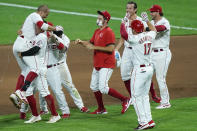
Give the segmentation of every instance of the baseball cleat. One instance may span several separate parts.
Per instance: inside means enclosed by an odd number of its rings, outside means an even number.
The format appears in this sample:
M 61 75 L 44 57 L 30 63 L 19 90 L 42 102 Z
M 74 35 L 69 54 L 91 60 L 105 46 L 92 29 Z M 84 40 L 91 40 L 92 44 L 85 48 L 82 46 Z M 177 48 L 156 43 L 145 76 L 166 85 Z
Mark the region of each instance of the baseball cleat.
M 25 92 L 26 91 L 16 90 L 14 94 L 18 97 L 20 101 L 26 104 L 28 104 L 28 102 L 25 96 Z
M 157 97 L 152 97 L 152 100 L 157 103 L 160 103 L 161 99 L 162 98 L 160 98 L 156 96 Z
M 172 107 L 171 106 L 171 104 L 160 104 L 160 105 L 155 108 L 158 109 L 164 109 Z
M 9 98 L 10 98 L 11 102 L 13 103 L 16 108 L 20 109 L 21 105 L 21 104 L 16 95 L 15 94 L 11 94 Z
M 149 123 L 148 121 L 149 127 L 150 129 L 155 127 L 156 124 L 155 123 L 152 119 Z
M 62 117 L 62 119 L 69 118 L 70 116 L 70 114 L 64 114 L 60 117 Z
M 40 115 L 36 116 L 33 116 L 33 114 L 29 120 L 24 122 L 25 123 L 34 123 L 40 121 L 41 119 Z
M 147 123 L 148 124 L 141 125 L 139 124 L 137 128 L 134 129 L 136 130 L 144 130 L 149 128 L 149 124 Z
M 24 120 L 25 118 L 26 120 L 26 113 L 22 112 L 20 112 L 20 119 Z
M 83 107 L 79 110 L 84 113 L 90 112 L 89 111 L 89 109 L 85 107 Z
M 92 114 L 107 114 L 108 113 L 105 108 L 101 110 L 99 109 L 94 110 L 96 111 L 89 113 Z
M 122 105 L 122 109 L 121 113 L 124 114 L 127 110 L 129 108 L 130 104 L 129 102 L 132 102 L 130 100 L 132 99 L 127 98 L 127 99 L 123 101 Z
M 56 116 L 51 116 L 49 120 L 50 121 L 45 122 L 48 123 L 54 123 L 60 120 L 62 118 L 58 115 Z
M 40 113 L 40 115 L 50 114 L 49 113 L 48 109 L 47 111 L 45 111 L 41 110 Z

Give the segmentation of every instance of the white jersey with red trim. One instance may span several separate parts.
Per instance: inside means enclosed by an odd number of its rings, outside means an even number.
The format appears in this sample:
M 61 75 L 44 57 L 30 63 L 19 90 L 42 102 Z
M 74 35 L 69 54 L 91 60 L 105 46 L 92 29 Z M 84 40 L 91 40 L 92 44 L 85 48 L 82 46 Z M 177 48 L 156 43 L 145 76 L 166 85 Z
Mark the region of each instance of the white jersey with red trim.
M 151 22 L 151 24 L 155 25 L 153 26 L 164 25 L 166 28 L 166 30 L 159 32 L 158 31 L 155 39 L 153 43 L 153 48 L 169 48 L 170 40 L 170 24 L 168 20 L 164 17 L 162 17 L 162 19 L 155 23 L 153 19 Z
M 34 12 L 35 13 L 31 13 L 26 19 L 24 23 L 22 29 L 22 33 L 23 31 L 22 35 L 26 36 L 24 37 L 30 40 L 36 36 L 36 26 L 37 22 L 42 21 L 44 20 L 42 18 L 38 13 Z
M 67 36 L 63 34 L 62 37 L 63 42 L 64 46 L 68 47 L 66 48 L 68 49 L 70 44 L 70 40 Z M 60 53 L 59 58 L 58 57 L 59 62 L 63 62 L 66 61 L 67 55 L 66 53 Z
M 131 27 L 129 27 L 131 22 L 131 20 L 127 21 L 125 24 L 126 30 L 128 34 L 129 35 L 133 35 Z M 144 25 L 144 27 L 148 27 L 147 26 L 146 22 L 142 21 L 142 18 L 138 16 L 137 15 L 136 20 L 140 20 Z M 126 40 L 124 43 L 125 48 L 126 47 L 131 47 L 131 43 L 130 45 Z
M 48 54 L 48 61 L 47 65 L 56 64 L 56 63 L 65 61 L 66 57 L 66 53 L 61 53 L 61 52 L 57 47 L 56 43 L 54 43 L 49 40 L 48 43 L 47 56 Z M 66 35 L 62 34 L 62 38 L 58 37 L 56 37 L 58 40 L 59 41 L 67 48 L 69 47 L 70 40 L 69 39 Z
M 156 34 L 156 32 L 155 31 L 151 31 L 149 32 L 145 32 L 135 35 L 130 35 L 128 36 L 128 40 L 127 40 L 130 45 L 132 46 L 133 53 L 134 57 L 133 55 L 133 60 L 132 60 L 135 67 L 135 65 L 139 65 L 150 64 L 150 56 L 152 48 L 152 43 L 155 38 Z

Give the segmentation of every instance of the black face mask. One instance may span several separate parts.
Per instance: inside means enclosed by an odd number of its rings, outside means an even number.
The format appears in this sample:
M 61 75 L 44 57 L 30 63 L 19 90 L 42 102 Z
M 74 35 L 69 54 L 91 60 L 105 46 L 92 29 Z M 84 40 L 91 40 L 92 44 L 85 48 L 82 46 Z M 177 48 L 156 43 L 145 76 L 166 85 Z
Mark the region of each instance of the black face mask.
M 63 31 L 53 31 L 54 35 L 55 33 L 59 38 L 63 33 Z

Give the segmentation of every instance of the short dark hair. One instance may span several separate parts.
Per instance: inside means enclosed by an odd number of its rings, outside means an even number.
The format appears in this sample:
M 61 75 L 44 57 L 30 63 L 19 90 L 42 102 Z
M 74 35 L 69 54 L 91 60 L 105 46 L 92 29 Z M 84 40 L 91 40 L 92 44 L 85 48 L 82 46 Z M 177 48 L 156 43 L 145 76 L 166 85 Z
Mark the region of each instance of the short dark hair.
M 37 11 L 41 11 L 45 12 L 49 10 L 47 9 L 49 9 L 47 5 L 40 5 L 37 10 Z
M 163 13 L 159 13 L 161 17 L 162 16 L 165 15 Z
M 133 1 L 130 1 L 126 4 L 134 4 L 134 9 L 137 9 L 137 3 Z

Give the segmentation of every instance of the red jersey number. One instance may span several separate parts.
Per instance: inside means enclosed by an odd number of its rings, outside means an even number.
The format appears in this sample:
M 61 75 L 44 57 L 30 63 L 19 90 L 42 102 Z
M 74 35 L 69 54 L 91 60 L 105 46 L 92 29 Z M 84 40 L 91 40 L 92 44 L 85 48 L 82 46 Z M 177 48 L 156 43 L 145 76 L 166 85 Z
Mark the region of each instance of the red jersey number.
M 144 55 L 149 55 L 151 47 L 151 43 L 145 43 L 144 46 Z

